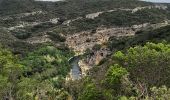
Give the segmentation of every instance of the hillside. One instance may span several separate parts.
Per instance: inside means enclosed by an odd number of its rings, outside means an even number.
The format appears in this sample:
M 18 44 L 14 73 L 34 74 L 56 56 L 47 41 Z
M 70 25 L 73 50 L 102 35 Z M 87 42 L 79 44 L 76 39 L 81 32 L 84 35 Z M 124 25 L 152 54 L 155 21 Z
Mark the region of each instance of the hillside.
M 169 79 L 170 65 L 170 4 L 162 3 L 152 3 L 136 0 L 67 0 L 55 2 L 48 2 L 29 0 L 0 0 L 0 100 L 169 100 L 170 98 L 170 77 Z

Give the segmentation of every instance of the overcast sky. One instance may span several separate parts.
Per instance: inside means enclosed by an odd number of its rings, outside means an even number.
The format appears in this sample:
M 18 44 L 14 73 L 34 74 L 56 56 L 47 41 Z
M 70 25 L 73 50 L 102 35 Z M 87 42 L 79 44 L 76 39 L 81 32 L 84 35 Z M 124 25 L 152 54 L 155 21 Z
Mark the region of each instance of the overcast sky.
M 142 0 L 144 1 L 148 1 L 155 2 L 159 2 L 170 3 L 170 0 Z
M 62 0 L 34 0 L 37 1 L 64 1 Z
M 144 1 L 157 2 L 165 2 L 163 3 L 167 2 L 165 3 L 170 3 L 170 0 L 141 0 Z M 61 0 L 36 0 L 39 1 L 63 1 Z

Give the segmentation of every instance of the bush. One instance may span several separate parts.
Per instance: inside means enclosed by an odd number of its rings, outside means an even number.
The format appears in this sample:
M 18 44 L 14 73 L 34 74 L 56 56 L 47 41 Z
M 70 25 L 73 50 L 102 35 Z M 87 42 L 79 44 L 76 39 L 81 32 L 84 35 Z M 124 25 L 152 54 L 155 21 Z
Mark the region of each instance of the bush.
M 130 73 L 130 77 L 135 83 L 139 83 L 138 82 L 147 84 L 147 86 L 158 86 L 165 85 L 170 86 L 170 77 L 168 77 L 170 73 L 170 45 L 168 44 L 160 43 L 156 44 L 152 43 L 148 43 L 144 46 L 137 46 L 133 48 L 128 49 L 126 53 L 121 53 L 120 51 L 114 54 L 114 59 L 118 61 L 118 63 L 126 68 Z
M 32 72 L 30 73 L 34 74 L 36 73 L 41 75 L 40 79 L 44 79 L 57 76 L 58 75 L 64 77 L 67 75 L 69 70 L 70 70 L 70 66 L 68 60 L 70 56 L 71 58 L 72 54 L 72 53 L 68 51 L 63 51 L 59 50 L 52 46 L 46 46 L 48 47 L 44 47 L 40 48 L 37 50 L 28 54 L 21 62 L 23 65 L 28 66 L 27 69 L 26 73 Z
M 99 44 L 95 44 L 92 49 L 93 50 L 95 50 L 96 51 L 101 49 L 101 45 Z
M 95 100 L 102 99 L 103 96 L 102 95 L 99 90 L 98 90 L 96 86 L 91 80 L 87 78 L 87 80 L 86 78 L 84 83 L 82 92 L 79 94 L 78 99 L 79 100 Z
M 32 33 L 23 31 L 15 31 L 17 32 L 13 32 L 14 36 L 19 39 L 26 39 L 30 37 Z
M 153 87 L 149 90 L 151 91 L 150 94 L 136 96 L 126 97 L 128 96 L 122 96 L 118 99 L 121 100 L 138 100 L 140 98 L 140 100 L 169 100 L 170 98 L 170 89 L 165 86 L 160 86 L 162 87 L 157 88 L 159 87 Z M 143 96 L 141 97 L 139 96 Z
M 116 64 L 112 66 L 111 66 L 108 70 L 106 74 L 105 80 L 107 84 L 111 86 L 112 87 L 119 86 L 120 83 L 121 85 L 121 80 L 123 77 L 124 76 L 128 74 L 127 70 L 126 69 L 122 67 L 117 64 Z
M 66 40 L 66 38 L 62 36 L 58 33 L 52 32 L 47 32 L 48 35 L 50 35 L 50 39 L 54 40 L 52 41 L 61 42 L 65 42 Z

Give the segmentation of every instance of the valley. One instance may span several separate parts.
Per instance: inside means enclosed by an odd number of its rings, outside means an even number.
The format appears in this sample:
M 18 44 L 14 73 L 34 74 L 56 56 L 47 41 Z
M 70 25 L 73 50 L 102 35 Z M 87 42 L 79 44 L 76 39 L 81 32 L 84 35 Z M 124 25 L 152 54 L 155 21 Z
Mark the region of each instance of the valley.
M 51 0 L 25 0 L 0 0 L 0 100 L 100 100 L 169 100 L 170 96 L 169 90 L 170 54 L 170 4 L 146 2 L 139 0 Z

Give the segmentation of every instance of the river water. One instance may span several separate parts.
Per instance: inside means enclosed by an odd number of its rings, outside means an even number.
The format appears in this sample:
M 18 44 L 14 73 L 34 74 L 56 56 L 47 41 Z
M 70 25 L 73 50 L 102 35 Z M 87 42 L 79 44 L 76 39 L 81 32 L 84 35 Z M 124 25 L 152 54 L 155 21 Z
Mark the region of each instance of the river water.
M 72 80 L 77 80 L 82 78 L 82 74 L 80 73 L 82 73 L 80 67 L 78 63 L 80 59 L 80 57 L 79 56 L 75 56 L 69 60 L 70 64 L 72 68 L 71 67 L 70 75 Z

